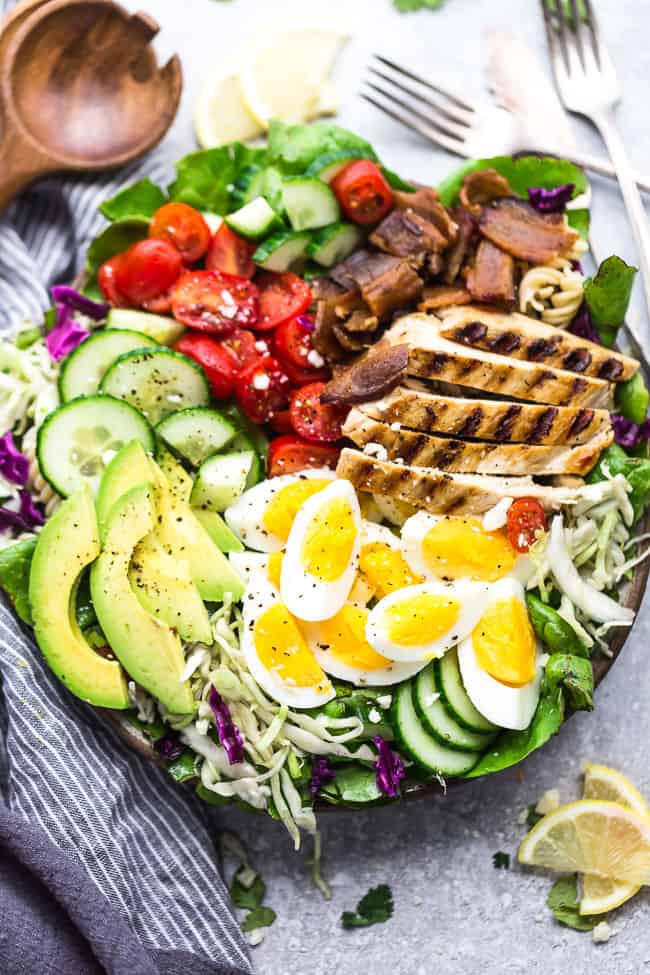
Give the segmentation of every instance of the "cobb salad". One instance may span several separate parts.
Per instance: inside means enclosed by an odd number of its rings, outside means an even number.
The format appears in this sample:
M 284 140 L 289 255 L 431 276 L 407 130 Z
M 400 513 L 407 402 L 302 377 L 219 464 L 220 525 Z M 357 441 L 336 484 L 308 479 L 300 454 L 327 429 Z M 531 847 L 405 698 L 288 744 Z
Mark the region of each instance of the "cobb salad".
M 112 709 L 152 744 L 171 775 L 211 803 L 241 802 L 283 820 L 297 847 L 301 830 L 315 831 L 315 802 L 351 805 L 395 800 L 414 783 L 484 775 L 508 767 L 551 738 L 571 711 L 593 707 L 593 660 L 606 653 L 612 628 L 631 626 L 635 613 L 622 602 L 625 586 L 647 553 L 641 526 L 650 491 L 646 386 L 637 360 L 615 349 L 635 271 L 615 256 L 586 278 L 587 186 L 583 171 L 562 159 L 500 157 L 468 163 L 434 188 L 409 183 L 387 169 L 364 139 L 330 124 L 290 126 L 277 122 L 264 149 L 236 144 L 195 153 L 178 162 L 176 180 L 165 191 L 145 179 L 101 204 L 109 224 L 91 246 L 80 289 L 57 285 L 45 322 L 20 329 L 0 345 L 1 584 L 55 673 L 73 694 L 98 707 Z

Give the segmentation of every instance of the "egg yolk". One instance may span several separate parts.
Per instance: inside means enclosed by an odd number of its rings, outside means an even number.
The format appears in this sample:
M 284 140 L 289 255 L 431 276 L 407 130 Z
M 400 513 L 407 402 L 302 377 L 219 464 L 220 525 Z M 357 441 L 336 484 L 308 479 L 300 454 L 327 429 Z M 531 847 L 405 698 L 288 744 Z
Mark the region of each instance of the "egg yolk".
M 375 542 L 362 546 L 360 555 L 359 570 L 364 579 L 374 590 L 377 598 L 381 598 L 389 593 L 422 582 L 421 578 L 412 573 L 403 557 L 399 551 L 382 542 Z
M 426 645 L 438 639 L 451 629 L 458 619 L 460 612 L 460 603 L 456 600 L 445 596 L 428 593 L 421 593 L 396 602 L 385 610 L 383 628 L 389 640 L 399 646 L 411 646 Z
M 345 605 L 336 615 L 321 625 L 320 638 L 320 645 L 340 662 L 363 671 L 382 669 L 392 665 L 391 661 L 377 653 L 368 643 L 365 636 L 365 630 L 368 613 L 366 609 L 357 606 Z
M 304 535 L 301 551 L 301 562 L 307 573 L 324 582 L 333 582 L 339 579 L 350 565 L 358 532 L 353 511 L 348 501 L 342 498 L 332 498 L 320 507 L 311 520 Z
M 264 528 L 270 533 L 285 541 L 287 540 L 297 512 L 308 499 L 331 484 L 331 480 L 314 478 L 307 478 L 286 485 L 275 493 L 264 510 L 263 519 Z
M 472 641 L 476 657 L 480 667 L 498 681 L 511 686 L 520 687 L 528 683 L 534 678 L 536 670 L 536 640 L 526 609 L 518 599 L 495 601 L 489 606 L 472 633 Z
M 485 532 L 479 520 L 453 517 L 441 518 L 427 533 L 422 540 L 422 553 L 424 561 L 432 573 L 439 578 L 449 579 L 468 578 L 475 580 L 492 582 L 506 575 L 516 562 L 516 553 L 503 532 Z
M 273 672 L 287 685 L 302 687 L 316 687 L 320 690 L 326 690 L 329 683 L 294 619 L 282 603 L 275 603 L 259 616 L 255 623 L 253 633 L 254 646 L 259 660 L 267 670 Z
M 282 566 L 284 557 L 284 552 L 274 552 L 269 555 L 267 570 L 267 576 L 272 585 L 280 590 Z

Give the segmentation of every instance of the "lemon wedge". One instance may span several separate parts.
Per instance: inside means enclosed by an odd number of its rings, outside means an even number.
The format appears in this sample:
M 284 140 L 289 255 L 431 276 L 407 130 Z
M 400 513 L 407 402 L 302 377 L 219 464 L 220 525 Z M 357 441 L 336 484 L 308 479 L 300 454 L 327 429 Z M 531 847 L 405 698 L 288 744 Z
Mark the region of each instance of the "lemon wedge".
M 605 765 L 586 763 L 583 794 L 584 799 L 595 799 L 616 802 L 633 810 L 643 816 L 650 816 L 650 811 L 643 797 L 629 780 L 619 772 Z M 619 907 L 638 892 L 640 886 L 613 879 L 586 874 L 582 879 L 582 894 L 579 907 L 580 914 L 593 915 L 605 913 Z
M 348 36 L 340 32 L 313 27 L 289 31 L 265 38 L 256 44 L 239 74 L 239 82 L 244 105 L 260 126 L 266 129 L 271 118 L 278 118 L 287 122 L 301 122 L 326 114 L 333 114 L 336 110 L 336 97 L 329 78 L 336 56 Z
M 195 106 L 194 122 L 197 141 L 202 148 L 210 148 L 233 141 L 244 141 L 255 138 L 264 132 L 264 128 L 246 107 L 237 75 L 233 72 L 221 72 L 210 77 L 203 85 Z

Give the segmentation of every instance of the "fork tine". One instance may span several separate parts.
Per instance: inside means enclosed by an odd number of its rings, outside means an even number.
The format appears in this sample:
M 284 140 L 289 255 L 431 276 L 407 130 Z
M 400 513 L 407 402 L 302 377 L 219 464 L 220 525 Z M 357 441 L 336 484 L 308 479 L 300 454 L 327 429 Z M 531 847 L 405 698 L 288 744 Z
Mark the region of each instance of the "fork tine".
M 474 112 L 475 108 L 465 100 L 442 85 L 434 84 L 421 76 L 378 54 L 372 55 L 382 63 L 396 72 L 405 76 L 423 85 L 432 91 L 447 98 L 459 107 L 469 112 Z
M 433 111 L 440 114 L 451 122 L 463 128 L 469 128 L 471 124 L 470 120 L 464 110 L 458 109 L 452 112 L 438 102 L 424 95 L 387 74 L 370 65 L 367 69 L 372 73 L 414 99 L 423 103 L 430 107 Z
M 585 31 L 578 0 L 571 0 L 571 16 L 573 29 L 573 33 L 579 58 L 583 68 L 586 69 Z
M 451 123 L 437 119 L 430 113 L 425 113 L 418 108 L 389 91 L 381 87 L 370 81 L 366 81 L 365 84 L 386 99 L 389 103 L 392 102 L 405 110 L 426 124 L 446 135 L 456 139 L 462 142 L 464 138 L 464 133 L 458 127 L 454 128 Z
M 593 52 L 599 69 L 602 69 L 601 48 L 601 40 L 597 21 L 591 0 L 584 0 L 584 4 L 586 16 L 586 23 L 591 39 Z
M 555 12 L 555 17 L 560 45 L 567 72 L 571 73 L 571 62 L 569 52 L 569 26 L 566 14 L 563 0 L 554 0 Z
M 552 62 L 557 61 L 561 56 L 557 35 L 552 20 L 552 12 L 549 4 L 549 0 L 541 0 L 542 9 L 545 27 L 547 35 L 547 40 Z
M 450 138 L 428 126 L 408 118 L 385 105 L 361 90 L 360 96 L 380 111 L 408 129 L 416 132 L 427 140 L 441 146 L 453 154 L 462 156 L 464 155 L 462 143 L 458 140 Z
M 565 71 L 569 73 L 571 69 L 567 43 L 568 28 L 564 11 L 562 0 L 541 0 L 549 38 L 553 36 L 556 42 L 555 47 L 555 56 L 558 61 L 562 61 Z

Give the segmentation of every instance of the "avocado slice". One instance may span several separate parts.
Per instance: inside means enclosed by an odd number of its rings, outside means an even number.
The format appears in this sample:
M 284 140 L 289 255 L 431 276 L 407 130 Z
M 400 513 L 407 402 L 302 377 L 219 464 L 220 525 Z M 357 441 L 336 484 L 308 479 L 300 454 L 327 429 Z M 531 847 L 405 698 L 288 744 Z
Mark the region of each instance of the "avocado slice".
M 188 502 L 190 497 L 193 485 L 192 477 L 188 474 L 180 463 L 166 447 L 159 443 L 156 453 L 157 464 L 167 480 L 168 486 L 176 499 Z
M 122 447 L 111 460 L 104 470 L 95 502 L 100 533 L 103 539 L 112 507 L 121 496 L 133 487 L 151 481 L 152 477 L 151 468 L 151 461 L 139 440 L 133 440 Z
M 199 507 L 192 507 L 192 511 L 214 543 L 222 552 L 244 552 L 244 547 L 241 541 L 228 526 L 219 513 Z
M 95 510 L 90 485 L 86 484 L 61 505 L 40 533 L 31 565 L 29 585 L 29 596 L 36 640 L 51 669 L 74 695 L 97 706 L 123 710 L 130 706 L 125 674 L 117 661 L 106 659 L 94 651 L 85 640 L 76 620 L 75 607 L 76 591 L 83 569 L 99 555 L 100 548 Z
M 155 518 L 152 485 L 147 483 L 132 489 L 118 499 L 111 509 L 106 528 L 103 551 L 92 567 L 90 578 L 92 598 L 100 625 L 116 655 L 130 675 L 174 714 L 193 714 L 195 705 L 189 682 L 180 680 L 185 661 L 180 639 L 175 631 L 155 618 L 143 607 L 132 589 L 129 579 L 129 566 L 136 547 L 153 529 Z

